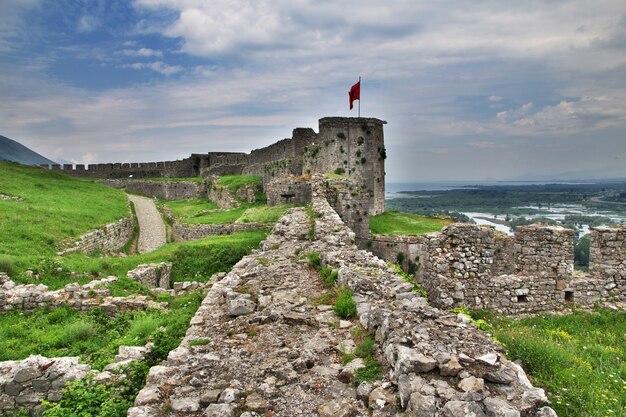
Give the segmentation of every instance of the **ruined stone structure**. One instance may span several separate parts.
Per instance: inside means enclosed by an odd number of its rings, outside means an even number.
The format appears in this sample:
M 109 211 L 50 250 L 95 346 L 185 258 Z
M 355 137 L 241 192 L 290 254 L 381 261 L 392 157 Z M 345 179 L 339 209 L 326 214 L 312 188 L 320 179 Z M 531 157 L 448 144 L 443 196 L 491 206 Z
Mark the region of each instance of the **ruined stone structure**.
M 450 416 L 554 416 L 554 412 L 544 405 L 546 399 L 543 390 L 532 387 L 520 366 L 506 360 L 501 347 L 462 318 L 430 306 L 399 276 L 382 261 L 368 252 L 358 250 L 354 244 L 355 235 L 326 201 L 323 178 L 313 178 L 313 219 L 301 208 L 293 209 L 284 216 L 257 252 L 243 258 L 230 273 L 214 284 L 195 316 L 180 346 L 169 353 L 168 360 L 150 369 L 146 384 L 128 413 L 129 417 L 172 416 L 319 416 L 323 417 L 369 415 L 378 417 L 399 415 Z M 359 320 L 339 320 L 330 306 L 316 301 L 324 292 L 319 275 L 300 257 L 311 252 L 321 253 L 323 264 L 338 271 L 339 283 L 353 289 Z M 377 340 L 376 357 L 383 365 L 382 379 L 371 383 L 352 384 L 356 373 L 365 366 L 360 357 L 343 364 L 340 356 L 354 351 L 358 331 L 351 331 L 359 324 Z M 315 232 L 313 241 L 308 236 L 312 223 Z
M 579 304 L 590 304 L 607 299 L 626 300 L 626 227 L 594 228 L 591 235 L 591 251 L 589 273 L 574 273 L 573 231 L 561 227 L 533 225 L 518 228 L 514 236 L 499 235 L 490 227 L 458 223 L 447 226 L 439 233 L 410 237 L 376 237 L 368 243 L 374 253 L 393 262 L 399 258 L 404 260 L 404 269 L 416 272 L 416 278 L 428 292 L 429 300 L 435 305 L 448 308 L 465 305 L 471 309 L 492 309 L 505 313 L 519 313 L 558 310 L 567 306 L 571 302 Z
M 350 227 L 362 238 L 369 237 L 368 217 L 384 212 L 385 172 L 384 165 L 386 157 L 383 128 L 386 122 L 373 118 L 353 118 L 327 117 L 319 120 L 319 134 L 309 128 L 294 128 L 291 138 L 284 139 L 264 148 L 253 150 L 249 154 L 241 153 L 213 152 L 205 154 L 193 154 L 184 160 L 152 163 L 125 163 L 66 166 L 52 165 L 50 169 L 71 175 L 98 178 L 143 178 L 166 177 L 176 178 L 201 177 L 208 178 L 213 175 L 238 174 L 262 176 L 264 190 L 269 196 L 270 204 L 286 202 L 295 203 L 309 202 L 310 196 L 310 187 L 294 178 L 319 173 L 340 173 L 346 177 L 337 181 L 335 198 L 331 198 L 334 207 Z M 124 186 L 127 190 L 146 195 L 166 198 L 180 196 L 184 198 L 195 198 L 203 193 L 192 186 L 161 183 L 125 181 L 110 183 L 116 186 Z
M 13 311 L 24 312 L 31 312 L 39 308 L 45 308 L 52 310 L 67 305 L 82 311 L 86 311 L 95 308 L 101 308 L 104 314 L 112 316 L 124 311 L 143 310 L 150 308 L 163 308 L 165 304 L 157 303 L 144 296 L 113 297 L 110 290 L 106 286 L 116 282 L 118 278 L 113 276 L 93 281 L 82 286 L 76 283 L 67 284 L 64 288 L 51 292 L 46 285 L 25 284 L 17 285 L 4 274 L 0 273 L 0 314 Z

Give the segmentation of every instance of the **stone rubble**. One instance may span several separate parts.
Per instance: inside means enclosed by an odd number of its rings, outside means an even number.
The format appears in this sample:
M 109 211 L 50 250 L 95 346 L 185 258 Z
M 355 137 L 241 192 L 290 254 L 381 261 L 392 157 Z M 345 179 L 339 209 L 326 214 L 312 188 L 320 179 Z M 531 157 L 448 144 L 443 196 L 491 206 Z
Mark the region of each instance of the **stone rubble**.
M 355 235 L 342 221 L 323 196 L 323 178 L 315 175 L 312 182 L 314 219 L 310 219 L 304 209 L 291 209 L 280 221 L 258 251 L 244 258 L 224 277 L 213 285 L 194 318 L 181 345 L 170 353 L 167 360 L 150 370 L 146 383 L 128 414 L 132 417 L 145 416 L 365 416 L 529 416 L 550 415 L 543 390 L 532 387 L 521 368 L 504 357 L 503 349 L 481 332 L 455 315 L 430 306 L 407 283 L 382 261 L 368 252 L 358 250 L 354 244 Z M 359 319 L 342 324 L 328 306 L 320 303 L 325 292 L 319 274 L 308 265 L 307 253 L 319 252 L 323 264 L 339 271 L 339 283 L 353 289 Z M 354 372 L 363 364 L 356 361 L 342 363 L 342 348 L 354 346 L 356 340 L 353 331 L 359 324 L 375 337 L 378 348 L 375 356 L 383 365 L 384 374 L 381 380 L 354 385 Z M 308 239 L 314 220 L 314 240 Z
M 112 276 L 91 282 L 82 286 L 76 283 L 67 284 L 62 290 L 50 291 L 46 285 L 27 284 L 17 285 L 4 273 L 0 273 L 0 313 L 12 311 L 21 311 L 28 312 L 40 308 L 55 309 L 64 305 L 68 305 L 79 310 L 84 311 L 101 306 L 104 314 L 109 315 L 115 315 L 120 312 L 135 310 L 144 310 L 148 308 L 165 308 L 167 303 L 158 303 L 151 300 L 146 296 L 133 295 L 125 297 L 113 297 L 110 290 L 106 286 L 117 282 L 117 277 Z

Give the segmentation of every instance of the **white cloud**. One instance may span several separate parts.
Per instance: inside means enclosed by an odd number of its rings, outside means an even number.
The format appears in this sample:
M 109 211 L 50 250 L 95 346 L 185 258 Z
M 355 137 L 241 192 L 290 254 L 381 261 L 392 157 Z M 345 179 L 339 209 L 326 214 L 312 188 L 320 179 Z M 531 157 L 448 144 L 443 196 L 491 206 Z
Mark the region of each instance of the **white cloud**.
M 91 32 L 97 29 L 102 25 L 100 19 L 95 16 L 91 15 L 82 15 L 78 22 L 77 27 L 78 32 L 85 33 Z
M 156 61 L 148 63 L 141 62 L 135 63 L 122 65 L 121 67 L 126 68 L 130 68 L 139 70 L 142 69 L 149 69 L 164 75 L 172 75 L 181 72 L 183 69 L 183 67 L 178 65 L 171 66 L 161 61 Z
M 497 103 L 502 101 L 503 99 L 503 97 L 493 95 L 489 97 L 489 101 Z
M 163 57 L 163 52 L 159 50 L 155 50 L 148 48 L 140 48 L 138 49 L 125 49 L 118 52 L 122 55 L 132 57 Z

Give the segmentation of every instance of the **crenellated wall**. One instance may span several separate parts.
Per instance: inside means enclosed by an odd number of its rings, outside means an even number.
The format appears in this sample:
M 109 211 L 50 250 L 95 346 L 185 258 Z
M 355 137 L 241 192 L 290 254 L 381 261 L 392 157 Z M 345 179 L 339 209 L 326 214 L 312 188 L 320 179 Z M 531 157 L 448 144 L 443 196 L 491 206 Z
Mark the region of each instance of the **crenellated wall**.
M 626 227 L 598 228 L 592 230 L 591 241 L 591 256 L 589 273 L 574 273 L 573 231 L 560 227 L 535 225 L 519 227 L 514 236 L 505 236 L 486 226 L 457 223 L 445 227 L 441 232 L 412 237 L 375 237 L 366 244 L 372 252 L 392 262 L 402 259 L 404 269 L 415 273 L 417 279 L 427 292 L 433 305 L 446 308 L 466 306 L 472 309 L 492 309 L 505 313 L 535 312 L 562 309 L 570 303 L 589 304 L 608 299 L 622 300 L 626 298 Z
M 207 187 L 205 183 L 200 183 L 192 181 L 159 181 L 127 179 L 105 179 L 98 182 L 114 188 L 121 188 L 131 193 L 168 200 L 194 199 L 207 197 Z
M 193 154 L 188 158 L 176 161 L 141 163 L 122 163 L 67 166 L 52 165 L 50 169 L 71 175 L 98 178 L 149 178 L 168 177 L 173 178 L 202 177 L 207 178 L 214 175 L 241 174 L 261 176 L 265 192 L 270 181 L 291 176 L 300 176 L 318 173 L 342 173 L 354 183 L 358 193 L 343 193 L 340 187 L 336 194 L 340 197 L 335 207 L 350 227 L 354 227 L 360 237 L 366 237 L 370 234 L 367 227 L 368 217 L 384 212 L 385 176 L 385 162 L 386 156 L 383 127 L 386 122 L 373 118 L 357 118 L 327 117 L 319 120 L 319 134 L 310 128 L 294 128 L 291 137 L 262 148 L 253 150 L 249 153 L 212 152 L 205 154 Z M 179 199 L 179 194 L 170 188 L 180 188 L 185 186 L 126 182 L 125 187 L 130 191 L 148 195 L 171 194 Z M 194 191 L 184 190 L 181 198 L 196 198 L 187 196 Z M 135 186 L 137 192 L 129 189 Z M 201 192 L 195 192 L 200 197 Z

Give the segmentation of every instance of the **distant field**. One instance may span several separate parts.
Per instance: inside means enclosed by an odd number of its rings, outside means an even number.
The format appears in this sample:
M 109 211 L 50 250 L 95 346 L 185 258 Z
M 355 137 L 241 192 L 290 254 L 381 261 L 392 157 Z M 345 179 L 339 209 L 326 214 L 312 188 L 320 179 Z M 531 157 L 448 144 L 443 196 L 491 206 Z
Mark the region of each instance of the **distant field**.
M 452 223 L 454 220 L 422 216 L 412 214 L 402 213 L 395 211 L 388 211 L 370 218 L 369 223 L 372 234 L 377 235 L 393 236 L 404 235 L 417 235 L 439 231 L 447 225 Z
M 42 259 L 55 255 L 55 246 L 64 239 L 76 237 L 128 215 L 127 200 L 123 191 L 95 183 L 91 180 L 79 179 L 50 171 L 6 162 L 0 162 L 0 194 L 20 199 L 0 200 L 0 264 L 11 265 L 17 274 L 27 269 L 39 267 Z

